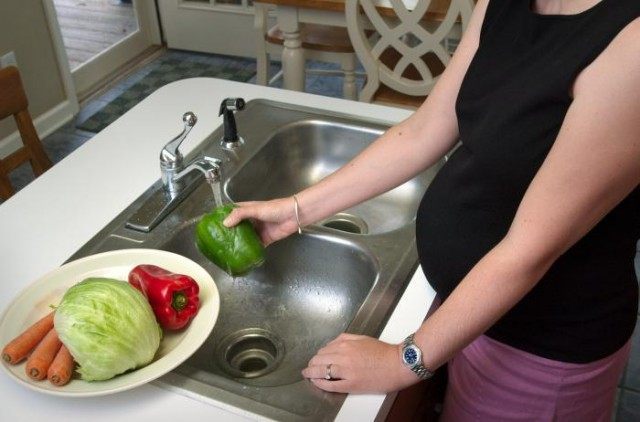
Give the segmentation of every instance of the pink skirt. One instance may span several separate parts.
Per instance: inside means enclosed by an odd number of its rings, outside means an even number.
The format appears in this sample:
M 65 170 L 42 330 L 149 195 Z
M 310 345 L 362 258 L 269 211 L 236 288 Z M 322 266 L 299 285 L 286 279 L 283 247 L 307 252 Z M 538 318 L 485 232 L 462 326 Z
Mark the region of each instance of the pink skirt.
M 485 336 L 481 336 L 455 356 L 448 364 L 449 382 L 441 422 L 493 421 L 578 421 L 582 422 L 611 421 L 616 389 L 629 355 L 630 341 L 612 356 L 586 364 L 567 363 L 546 359 L 511 347 Z

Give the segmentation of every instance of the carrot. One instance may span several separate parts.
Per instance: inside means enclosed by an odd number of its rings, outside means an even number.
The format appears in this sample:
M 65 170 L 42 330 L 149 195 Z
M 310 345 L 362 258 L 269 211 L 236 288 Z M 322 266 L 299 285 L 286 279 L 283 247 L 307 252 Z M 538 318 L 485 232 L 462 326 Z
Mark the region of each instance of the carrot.
M 57 386 L 62 386 L 68 383 L 73 374 L 74 368 L 74 358 L 64 344 L 60 348 L 47 372 L 47 379 L 53 384 Z
M 11 364 L 16 364 L 25 359 L 28 355 L 40 342 L 54 326 L 53 320 L 54 316 L 54 312 L 52 312 L 25 330 L 22 334 L 15 338 L 8 344 L 4 348 L 2 352 L 2 359 Z
M 62 344 L 55 329 L 51 329 L 29 357 L 26 364 L 25 369 L 26 372 L 29 377 L 35 380 L 42 380 L 47 377 L 47 372 Z

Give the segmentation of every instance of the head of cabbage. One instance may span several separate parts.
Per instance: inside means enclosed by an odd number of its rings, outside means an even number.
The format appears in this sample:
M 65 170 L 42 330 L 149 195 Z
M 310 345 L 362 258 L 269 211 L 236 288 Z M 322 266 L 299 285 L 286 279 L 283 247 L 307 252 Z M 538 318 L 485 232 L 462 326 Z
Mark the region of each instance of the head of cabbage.
M 55 312 L 54 325 L 63 344 L 67 347 L 79 366 L 78 371 L 83 379 L 89 381 L 107 380 L 126 371 L 144 366 L 151 362 L 159 347 L 162 333 L 147 299 L 127 282 L 104 278 L 89 278 L 68 289 Z

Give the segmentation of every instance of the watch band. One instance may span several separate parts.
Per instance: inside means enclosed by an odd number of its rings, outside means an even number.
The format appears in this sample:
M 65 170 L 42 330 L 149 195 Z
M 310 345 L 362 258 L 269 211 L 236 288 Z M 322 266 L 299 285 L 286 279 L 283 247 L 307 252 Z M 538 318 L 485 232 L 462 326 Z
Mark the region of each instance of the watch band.
M 419 359 L 421 360 L 409 368 L 422 380 L 425 380 L 433 376 L 433 372 L 429 371 L 422 363 L 421 358 Z M 404 340 L 403 345 L 403 351 L 407 346 L 412 346 L 419 350 L 420 350 L 414 341 L 414 333 L 412 333 Z

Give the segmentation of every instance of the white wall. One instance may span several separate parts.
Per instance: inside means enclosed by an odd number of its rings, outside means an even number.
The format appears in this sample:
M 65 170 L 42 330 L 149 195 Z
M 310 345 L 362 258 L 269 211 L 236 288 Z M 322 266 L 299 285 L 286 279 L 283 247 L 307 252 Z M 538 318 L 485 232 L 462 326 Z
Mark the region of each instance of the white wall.
M 14 51 L 29 103 L 29 111 L 36 122 L 36 126 L 41 136 L 46 132 L 50 132 L 64 120 L 68 120 L 77 110 L 77 104 L 73 106 L 67 97 L 48 23 L 43 0 L 0 0 L 0 56 L 10 51 Z M 19 146 L 15 123 L 11 117 L 0 121 L 0 158 Z

